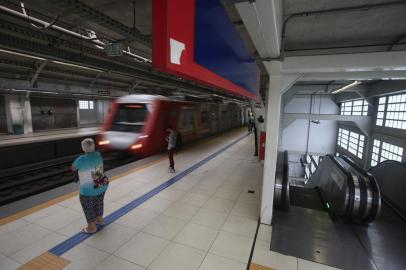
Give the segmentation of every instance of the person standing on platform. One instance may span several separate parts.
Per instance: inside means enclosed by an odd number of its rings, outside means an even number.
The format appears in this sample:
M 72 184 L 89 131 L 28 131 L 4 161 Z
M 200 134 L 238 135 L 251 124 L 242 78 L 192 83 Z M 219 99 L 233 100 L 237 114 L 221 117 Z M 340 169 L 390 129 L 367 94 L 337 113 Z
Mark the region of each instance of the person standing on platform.
M 169 166 L 169 171 L 170 173 L 174 173 L 176 172 L 174 166 L 174 161 L 173 157 L 176 149 L 177 143 L 177 132 L 171 127 L 173 126 L 168 126 L 168 128 L 166 129 L 168 133 L 168 137 L 167 135 L 166 140 L 168 143 L 168 148 L 167 146 L 168 152 L 168 156 L 170 165 Z
M 78 177 L 77 177 L 80 184 L 80 193 L 79 197 L 81 205 L 85 215 L 88 226 L 81 231 L 89 234 L 97 232 L 97 225 L 103 225 L 104 196 L 109 183 L 108 178 L 104 175 L 103 160 L 101 154 L 95 150 L 95 145 L 93 139 L 87 138 L 82 141 L 81 144 L 84 154 L 79 156 L 74 162 L 72 166 L 72 169 Z

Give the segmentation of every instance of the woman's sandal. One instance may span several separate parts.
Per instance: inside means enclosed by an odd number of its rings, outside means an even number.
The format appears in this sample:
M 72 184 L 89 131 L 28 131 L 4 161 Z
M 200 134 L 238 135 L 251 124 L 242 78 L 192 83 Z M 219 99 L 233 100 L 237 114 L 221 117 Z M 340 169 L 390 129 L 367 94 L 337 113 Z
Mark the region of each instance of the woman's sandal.
M 82 233 L 89 234 L 93 234 L 97 232 L 97 230 L 93 232 L 89 231 L 87 227 L 86 227 L 82 229 Z

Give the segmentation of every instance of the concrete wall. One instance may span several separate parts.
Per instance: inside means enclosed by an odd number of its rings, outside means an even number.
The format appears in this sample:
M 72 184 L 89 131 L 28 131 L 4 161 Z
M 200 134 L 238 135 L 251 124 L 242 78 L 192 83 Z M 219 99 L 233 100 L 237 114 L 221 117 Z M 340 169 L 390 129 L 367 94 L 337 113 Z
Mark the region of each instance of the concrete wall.
M 305 153 L 307 149 L 309 153 L 318 154 L 326 154 L 335 152 L 335 148 L 337 136 L 337 121 L 322 121 L 318 124 L 309 122 L 309 120 L 297 119 L 283 130 L 280 147 L 280 151 L 285 151 L 285 150 Z M 337 106 L 330 96 L 313 96 L 313 101 L 311 106 L 311 95 L 295 95 L 291 100 L 284 104 L 283 113 L 307 113 L 319 114 L 319 109 L 321 114 L 338 114 L 339 110 Z
M 6 95 L 4 96 L 5 100 L 5 105 L 7 124 L 7 129 L 9 133 L 13 133 L 13 125 L 23 125 L 23 105 L 21 102 L 22 96 L 14 95 Z
M 94 100 L 94 109 L 92 110 L 79 110 L 79 125 L 82 126 L 87 126 L 98 125 L 102 124 L 105 118 L 108 114 L 109 108 L 110 110 L 111 103 L 110 101 L 102 100 Z
M 33 123 L 33 127 L 34 131 L 49 129 L 68 128 L 72 128 L 77 127 L 77 122 L 76 101 L 71 99 L 55 98 L 40 98 L 36 97 L 31 99 L 32 115 Z
M 6 133 L 8 132 L 7 123 L 6 111 L 5 104 L 5 97 L 0 95 L 0 133 Z

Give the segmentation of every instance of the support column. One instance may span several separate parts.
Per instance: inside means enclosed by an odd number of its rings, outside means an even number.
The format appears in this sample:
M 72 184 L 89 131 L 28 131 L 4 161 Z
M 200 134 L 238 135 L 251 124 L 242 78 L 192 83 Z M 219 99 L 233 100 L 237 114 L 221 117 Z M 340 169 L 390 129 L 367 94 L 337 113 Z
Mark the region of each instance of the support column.
M 280 75 L 270 76 L 269 88 L 267 104 L 266 125 L 266 136 L 265 157 L 263 181 L 261 208 L 261 223 L 270 225 L 272 220 L 274 190 L 277 156 L 280 130 L 281 106 L 282 94 L 287 90 L 302 76 L 298 74 L 292 74 L 290 75 Z
M 23 97 L 22 105 L 23 111 L 22 109 L 23 118 L 23 122 L 24 134 L 34 133 L 33 132 L 32 113 L 30 100 L 28 96 L 27 97 Z

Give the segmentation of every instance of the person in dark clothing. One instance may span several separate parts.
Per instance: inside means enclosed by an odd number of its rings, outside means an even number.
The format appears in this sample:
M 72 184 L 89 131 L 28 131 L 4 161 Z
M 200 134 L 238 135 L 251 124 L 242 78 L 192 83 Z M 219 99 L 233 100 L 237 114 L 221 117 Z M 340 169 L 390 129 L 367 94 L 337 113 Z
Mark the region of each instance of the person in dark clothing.
M 166 140 L 168 143 L 168 156 L 170 164 L 169 167 L 169 172 L 171 173 L 175 173 L 174 162 L 173 156 L 175 152 L 176 148 L 177 132 L 170 126 L 168 126 L 167 131 L 169 133 L 167 137 L 166 136 Z
M 258 144 L 257 129 L 255 123 L 253 125 L 253 130 L 255 141 L 255 149 L 254 156 L 258 156 Z

